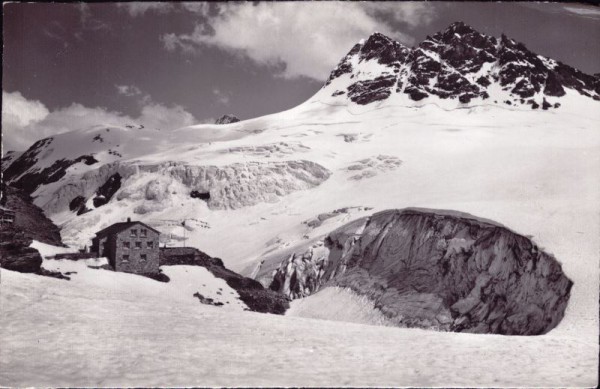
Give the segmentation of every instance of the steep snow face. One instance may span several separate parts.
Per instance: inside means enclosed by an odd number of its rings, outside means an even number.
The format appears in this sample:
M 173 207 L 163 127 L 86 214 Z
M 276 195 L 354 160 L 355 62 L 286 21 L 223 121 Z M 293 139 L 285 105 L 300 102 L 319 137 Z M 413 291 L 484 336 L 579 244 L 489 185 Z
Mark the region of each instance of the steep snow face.
M 321 92 L 321 97 L 329 96 L 330 102 L 339 102 L 348 99 L 355 103 L 364 105 L 383 100 L 395 95 L 408 103 L 422 101 L 442 101 L 445 106 L 455 107 L 474 102 L 488 101 L 495 104 L 520 106 L 529 109 L 543 109 L 560 107 L 560 97 L 565 95 L 565 89 L 574 90 L 584 96 L 600 101 L 600 81 L 597 77 L 585 74 L 569 66 L 533 53 L 523 45 L 503 35 L 500 39 L 481 34 L 460 21 L 451 25 L 444 31 L 429 37 L 415 48 L 410 49 L 379 33 L 373 34 L 366 42 L 355 45 L 332 72 Z
M 283 262 L 275 272 L 270 288 L 286 293 L 291 297 L 301 297 L 317 290 L 324 284 L 348 287 L 363 296 L 368 296 L 391 321 L 401 326 L 413 326 L 466 332 L 529 335 L 545 334 L 562 320 L 573 283 L 563 274 L 560 264 L 551 256 L 543 252 L 527 238 L 514 233 L 501 226 L 463 214 L 435 211 L 409 210 L 380 212 L 370 217 L 356 220 L 328 235 L 324 240 L 328 250 L 315 253 L 319 245 L 310 247 L 299 259 L 295 254 Z

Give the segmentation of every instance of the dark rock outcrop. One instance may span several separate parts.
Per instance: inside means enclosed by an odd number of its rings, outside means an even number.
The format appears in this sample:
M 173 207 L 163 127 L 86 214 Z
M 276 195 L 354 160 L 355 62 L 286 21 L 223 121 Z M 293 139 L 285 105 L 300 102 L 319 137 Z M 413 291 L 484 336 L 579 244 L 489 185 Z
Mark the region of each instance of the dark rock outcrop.
M 12 163 L 15 160 L 23 153 L 18 151 L 11 151 L 13 150 L 5 152 L 1 159 L 1 164 L 0 168 L 3 173 Z
M 204 267 L 208 270 L 216 277 L 225 280 L 230 287 L 236 290 L 239 295 L 241 300 L 253 311 L 265 313 L 284 314 L 289 307 L 289 299 L 283 295 L 274 291 L 265 288 L 257 281 L 250 278 L 244 277 L 226 268 L 220 258 L 213 258 L 199 250 L 194 248 L 160 248 L 160 265 L 187 265 L 200 266 Z M 201 296 L 197 296 L 202 303 Z
M 76 212 L 77 215 L 81 215 L 91 211 L 91 210 L 86 207 L 86 200 L 83 196 L 78 196 L 76 197 L 70 201 L 69 205 L 69 209 L 74 212 Z
M 99 187 L 93 200 L 94 207 L 99 207 L 109 202 L 113 196 L 120 188 L 122 179 L 121 175 L 117 172 L 110 177 L 103 185 Z
M 238 122 L 241 120 L 234 115 L 228 114 L 223 115 L 223 116 L 216 120 L 215 124 L 226 124 Z
M 21 232 L 29 239 L 34 239 L 41 242 L 57 246 L 63 246 L 60 233 L 60 229 L 49 219 L 46 216 L 42 210 L 34 204 L 32 199 L 29 195 L 22 191 L 9 185 L 2 184 L 0 187 L 2 192 L 2 197 L 0 200 L 0 205 L 16 212 L 15 221 L 11 226 L 4 226 L 6 228 Z
M 396 81 L 395 76 L 382 76 L 373 80 L 365 81 L 360 81 L 351 85 L 348 89 L 348 96 L 352 101 L 362 105 L 368 104 L 374 101 L 383 100 L 387 98 L 391 94 L 391 90 Z
M 0 266 L 3 268 L 24 273 L 35 273 L 40 271 L 42 262 L 41 254 L 35 249 L 28 246 L 33 242 L 30 238 L 26 237 L 24 233 L 15 229 L 2 228 L 0 231 Z
M 196 292 L 193 296 L 197 298 L 200 302 L 201 303 L 207 305 L 219 306 L 223 306 L 224 304 L 221 302 L 216 302 L 211 298 L 204 297 L 203 295 L 198 292 Z
M 315 245 L 305 253 L 291 255 L 275 272 L 271 286 L 275 290 L 287 290 L 292 297 L 300 297 L 311 293 L 326 285 L 349 287 L 357 293 L 368 297 L 391 320 L 401 326 L 432 328 L 450 331 L 515 335 L 536 335 L 546 333 L 556 326 L 562 318 L 568 302 L 572 283 L 564 274 L 559 263 L 551 255 L 544 252 L 529 239 L 493 222 L 456 212 L 413 209 L 382 211 L 368 218 L 359 219 L 330 233 L 324 243 L 329 250 L 316 256 Z
M 198 198 L 198 199 L 207 201 L 210 200 L 210 192 L 200 192 L 196 190 L 194 190 L 190 192 L 190 197 L 194 198 Z
M 20 272 L 35 273 L 41 273 L 42 258 L 36 249 L 29 247 L 34 239 L 41 242 L 57 246 L 63 246 L 59 229 L 44 214 L 42 210 L 33 204 L 30 196 L 18 189 L 2 184 L 1 188 L 2 192 L 1 205 L 15 212 L 15 221 L 11 224 L 0 225 L 0 267 Z

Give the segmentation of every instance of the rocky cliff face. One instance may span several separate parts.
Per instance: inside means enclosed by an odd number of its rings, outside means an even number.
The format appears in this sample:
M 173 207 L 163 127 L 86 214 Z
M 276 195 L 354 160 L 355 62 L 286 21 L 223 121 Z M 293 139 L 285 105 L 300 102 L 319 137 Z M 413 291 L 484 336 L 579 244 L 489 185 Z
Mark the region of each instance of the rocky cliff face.
M 600 83 L 597 77 L 589 75 L 562 63 L 533 53 L 523 45 L 503 35 L 500 39 L 482 34 L 461 22 L 451 24 L 446 30 L 427 38 L 415 48 L 408 48 L 380 33 L 375 33 L 365 41 L 354 46 L 333 71 L 325 84 L 324 89 L 332 96 L 346 95 L 352 102 L 363 105 L 386 99 L 395 94 L 405 95 L 415 102 L 434 96 L 444 99 L 455 99 L 464 104 L 468 103 L 473 99 L 486 100 L 503 99 L 494 103 L 527 106 L 546 109 L 559 107 L 556 101 L 551 104 L 549 100 L 565 95 L 565 89 L 571 89 L 582 95 L 600 100 Z
M 529 239 L 495 223 L 457 212 L 406 209 L 380 212 L 370 217 L 357 220 L 329 234 L 324 241 L 324 248 L 317 250 L 319 243 L 302 253 L 293 255 L 284 261 L 274 273 L 271 288 L 285 293 L 291 297 L 302 297 L 314 292 L 324 285 L 347 286 L 359 294 L 368 296 L 385 316 L 400 326 L 434 328 L 450 331 L 515 335 L 536 335 L 548 332 L 560 322 L 566 308 L 572 283 L 563 273 L 560 264 L 550 255 L 544 252 Z
M 9 227 L 22 232 L 27 239 L 34 239 L 41 242 L 57 246 L 63 245 L 60 233 L 60 229 L 50 220 L 46 216 L 40 208 L 33 204 L 32 198 L 23 191 L 8 185 L 2 184 L 1 188 L 2 194 L 0 205 L 16 212 L 15 223 Z
M 2 184 L 2 197 L 0 205 L 15 212 L 15 219 L 14 223 L 0 226 L 0 266 L 10 270 L 33 273 L 41 271 L 42 258 L 36 249 L 29 247 L 34 239 L 41 242 L 57 246 L 62 246 L 60 231 L 44 214 L 41 209 L 32 204 L 32 199 L 21 190 Z

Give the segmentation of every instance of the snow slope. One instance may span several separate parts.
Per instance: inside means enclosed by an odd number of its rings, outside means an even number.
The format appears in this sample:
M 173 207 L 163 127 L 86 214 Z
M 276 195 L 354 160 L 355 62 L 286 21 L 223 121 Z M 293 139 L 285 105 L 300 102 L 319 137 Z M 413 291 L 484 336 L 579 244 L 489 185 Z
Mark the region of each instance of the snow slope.
M 42 267 L 48 270 L 60 272 L 69 276 L 71 280 L 62 282 L 65 289 L 75 284 L 75 288 L 88 289 L 91 298 L 100 298 L 104 295 L 110 296 L 115 295 L 133 302 L 145 299 L 152 300 L 159 306 L 177 303 L 194 307 L 200 303 L 194 294 L 199 293 L 204 297 L 213 299 L 215 303 L 223 303 L 221 309 L 236 310 L 249 309 L 239 298 L 237 291 L 231 288 L 223 279 L 217 278 L 204 267 L 183 265 L 171 266 L 162 266 L 161 270 L 171 279 L 166 283 L 160 282 L 140 276 L 100 269 L 97 268 L 108 263 L 106 258 L 92 258 L 76 261 L 64 259 L 57 260 L 51 259 L 55 254 L 75 251 L 34 241 L 31 245 L 39 251 L 43 258 Z M 68 281 L 68 285 L 63 284 Z
M 173 294 L 159 293 L 149 283 L 159 282 L 125 274 L 112 275 L 113 288 L 107 290 L 92 284 L 60 280 L 2 270 L 0 289 L 0 345 L 0 386 L 95 386 L 106 387 L 129 386 L 397 386 L 594 386 L 597 346 L 574 333 L 567 336 L 514 337 L 463 334 L 374 326 L 228 310 L 196 303 Z M 95 276 L 105 272 L 94 270 Z
M 598 102 L 569 88 L 555 100 L 561 107 L 548 110 L 494 103 L 505 97 L 506 91 L 489 89 L 489 98 L 460 103 L 431 96 L 418 102 L 401 93 L 363 106 L 322 90 L 303 104 L 288 111 L 231 124 L 193 126 L 138 142 L 135 134 L 118 143 L 128 150 L 93 165 L 74 164 L 63 178 L 35 190 L 36 201 L 61 228 L 64 241 L 73 246 L 88 245 L 95 232 L 129 216 L 159 229 L 165 243 L 177 245 L 185 234 L 187 243 L 223 260 L 227 268 L 267 278 L 276 264 L 264 258 L 284 259 L 314 243 L 335 228 L 357 218 L 389 208 L 420 207 L 461 211 L 498 222 L 531 239 L 561 262 L 564 272 L 574 283 L 564 319 L 550 334 L 534 337 L 509 337 L 442 333 L 228 311 L 202 305 L 186 294 L 180 298 L 156 292 L 158 282 L 140 278 L 134 299 L 129 297 L 131 275 L 110 275 L 119 286 L 107 301 L 103 288 L 113 290 L 109 280 L 92 288 L 77 279 L 89 275 L 89 283 L 107 271 L 82 270 L 70 282 L 2 271 L 0 334 L 0 383 L 7 385 L 205 385 L 501 386 L 596 386 L 598 355 L 598 293 L 600 238 L 600 135 Z M 268 175 L 259 192 L 246 191 L 259 200 L 236 208 L 211 208 L 207 202 L 189 195 L 197 189 L 180 176 L 163 174 L 172 163 L 185 167 L 226 166 L 308 160 L 332 173 L 315 185 L 299 185 L 278 195 L 275 189 L 288 187 L 278 174 Z M 67 207 L 70 200 L 79 193 L 87 199 L 116 170 L 130 173 L 109 203 L 78 216 Z M 83 137 L 61 134 L 61 144 L 88 153 L 102 153 L 91 140 L 105 129 L 98 128 Z M 349 205 L 363 208 L 340 214 L 316 226 L 304 222 Z M 313 304 L 310 315 L 333 319 L 325 304 Z M 129 190 L 146 191 L 153 180 L 152 197 L 121 196 Z M 330 294 L 331 304 L 348 302 L 347 296 Z M 61 159 L 67 151 L 54 150 L 47 155 L 52 160 Z M 304 171 L 292 177 L 309 183 Z
M 197 221 L 186 231 L 188 242 L 224 260 L 227 266 L 250 273 L 265 253 L 285 255 L 296 247 L 302 247 L 345 222 L 382 209 L 415 206 L 459 210 L 499 222 L 520 233 L 533 236 L 538 245 L 556 256 L 574 284 L 565 317 L 551 333 L 536 337 L 509 337 L 440 333 L 255 314 L 245 312 L 230 316 L 217 308 L 202 306 L 186 296 L 185 308 L 178 304 L 161 304 L 162 310 L 156 310 L 155 291 L 134 300 L 126 296 L 108 301 L 99 289 L 92 293 L 88 285 L 2 271 L 2 339 L 2 383 L 8 385 L 115 385 L 133 383 L 140 385 L 384 385 L 595 386 L 598 360 L 598 274 L 600 186 L 596 174 L 600 166 L 600 134 L 597 128 L 599 112 L 573 96 L 572 111 L 519 112 L 482 107 L 452 112 L 450 123 L 446 111 L 434 106 L 411 110 L 386 103 L 365 113 L 353 106 L 333 108 L 314 101 L 274 118 L 270 130 L 228 143 L 227 147 L 258 145 L 291 138 L 298 139 L 311 150 L 302 153 L 333 172 L 332 177 L 317 188 L 290 194 L 277 203 L 263 203 L 235 210 L 210 210 L 203 202 L 183 196 L 177 197 L 183 205 L 136 217 L 180 237 L 184 231 L 175 221 L 190 217 Z M 62 234 L 71 242 L 83 242 L 103 225 L 126 217 L 130 208 L 116 201 L 64 223 Z M 375 175 L 361 180 L 353 180 L 347 167 L 379 154 L 396 156 L 403 162 L 395 171 L 366 166 Z M 338 216 L 313 229 L 302 222 L 349 204 L 374 208 Z M 359 141 L 346 143 L 339 133 L 357 133 Z M 156 281 L 142 279 L 149 291 L 155 290 Z M 307 119 L 302 112 L 328 112 Z M 177 337 L 165 331 L 177 329 Z
M 394 326 L 374 305 L 367 297 L 358 295 L 347 288 L 333 287 L 326 287 L 315 294 L 305 298 L 293 300 L 285 315 L 326 320 L 333 320 L 354 323 L 371 325 Z

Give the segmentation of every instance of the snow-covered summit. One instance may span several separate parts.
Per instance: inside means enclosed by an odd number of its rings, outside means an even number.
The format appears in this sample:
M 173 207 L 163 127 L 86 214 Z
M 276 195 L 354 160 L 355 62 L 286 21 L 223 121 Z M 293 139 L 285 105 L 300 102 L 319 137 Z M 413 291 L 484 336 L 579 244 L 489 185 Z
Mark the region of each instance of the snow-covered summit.
M 380 33 L 375 33 L 362 43 L 356 44 L 331 73 L 320 94 L 331 96 L 337 101 L 346 98 L 355 103 L 364 105 L 394 97 L 414 102 L 429 99 L 455 101 L 455 106 L 477 100 L 495 104 L 512 105 L 546 109 L 559 107 L 567 88 L 595 100 L 600 100 L 600 82 L 598 77 L 586 74 L 572 67 L 532 52 L 523 45 L 503 35 L 499 39 L 479 32 L 462 22 L 455 22 L 445 30 L 428 37 L 416 47 L 409 48 Z

